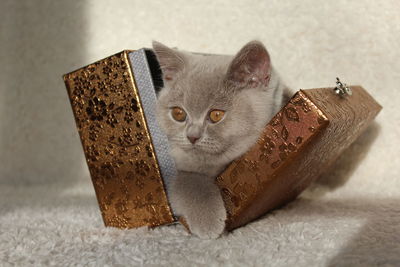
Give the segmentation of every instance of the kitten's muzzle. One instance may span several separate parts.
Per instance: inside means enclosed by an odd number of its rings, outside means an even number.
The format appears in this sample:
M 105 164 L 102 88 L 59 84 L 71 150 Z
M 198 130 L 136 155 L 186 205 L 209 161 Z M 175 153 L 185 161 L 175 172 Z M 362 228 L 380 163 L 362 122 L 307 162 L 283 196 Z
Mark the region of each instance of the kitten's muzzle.
M 187 139 L 193 144 L 194 144 L 201 138 L 202 134 L 202 129 L 201 125 L 197 124 L 190 123 L 187 127 L 186 132 Z
M 199 138 L 201 137 L 193 136 L 187 136 L 188 140 L 193 144 L 195 144 L 197 140 L 201 139 Z

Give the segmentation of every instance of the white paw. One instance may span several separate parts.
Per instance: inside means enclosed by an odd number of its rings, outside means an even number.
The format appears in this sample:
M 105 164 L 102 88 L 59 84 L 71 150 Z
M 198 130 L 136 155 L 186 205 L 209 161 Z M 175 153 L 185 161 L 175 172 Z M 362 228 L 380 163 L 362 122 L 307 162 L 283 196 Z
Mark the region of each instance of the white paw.
M 224 232 L 225 228 L 226 212 L 225 208 L 222 202 L 222 207 L 219 205 L 215 205 L 207 210 L 203 210 L 198 212 L 193 211 L 186 214 L 185 218 L 191 232 L 195 235 L 202 239 L 216 239 Z
M 189 223 L 189 227 L 192 233 L 202 239 L 215 239 L 219 237 L 224 231 L 225 227 L 225 222 L 221 220 L 214 220 L 213 222 L 209 221 L 200 222 L 195 222 Z
M 226 216 L 226 211 L 219 188 L 214 184 L 213 179 L 200 174 L 192 173 L 180 173 L 177 178 L 171 186 L 169 199 L 175 215 L 183 216 L 192 234 L 196 235 L 201 238 L 208 239 L 214 239 L 219 237 L 224 232 Z

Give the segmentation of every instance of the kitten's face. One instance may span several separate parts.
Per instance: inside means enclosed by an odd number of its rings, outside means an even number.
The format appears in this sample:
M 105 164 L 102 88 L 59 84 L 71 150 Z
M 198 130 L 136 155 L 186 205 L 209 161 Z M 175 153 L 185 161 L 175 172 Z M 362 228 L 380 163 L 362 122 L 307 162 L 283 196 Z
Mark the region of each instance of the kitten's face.
M 234 138 L 246 134 L 246 130 L 252 123 L 254 118 L 251 116 L 252 108 L 248 100 L 244 99 L 241 100 L 233 94 L 229 94 L 226 89 L 224 83 L 224 70 L 220 68 L 213 71 L 198 73 L 193 69 L 188 73 L 183 72 L 175 82 L 164 88 L 159 97 L 159 113 L 162 118 L 162 126 L 165 130 L 172 145 L 187 151 L 193 151 L 198 150 L 205 153 L 215 154 L 219 154 L 223 152 L 230 146 Z M 246 109 L 246 113 L 241 111 Z
M 268 84 L 270 67 L 268 54 L 262 54 L 267 56 L 268 62 L 260 62 L 256 60 L 253 65 L 248 65 L 240 52 L 235 58 L 230 56 L 209 56 L 195 55 L 176 51 L 168 48 L 156 42 L 153 46 L 163 71 L 164 87 L 158 95 L 158 115 L 161 126 L 166 133 L 173 149 L 195 154 L 201 154 L 218 157 L 224 157 L 226 153 L 235 153 L 240 142 L 244 142 L 252 135 L 259 135 L 260 129 L 266 122 L 261 117 L 270 116 L 266 108 L 260 108 L 269 106 L 265 101 L 268 92 L 266 88 Z

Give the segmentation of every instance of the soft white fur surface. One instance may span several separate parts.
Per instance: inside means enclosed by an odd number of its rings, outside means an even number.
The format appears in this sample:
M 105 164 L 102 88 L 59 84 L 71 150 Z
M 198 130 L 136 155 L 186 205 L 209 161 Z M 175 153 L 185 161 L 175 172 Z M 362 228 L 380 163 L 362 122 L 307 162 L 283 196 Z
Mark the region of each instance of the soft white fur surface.
M 400 266 L 400 115 L 398 108 L 400 77 L 400 1 L 316 1 L 183 1 L 50 1 L 22 1 L 2 0 L 0 7 L 0 265 L 120 265 L 188 265 L 319 266 Z M 61 75 L 74 69 L 124 49 L 150 47 L 152 39 L 184 49 L 203 52 L 233 54 L 250 39 L 260 39 L 269 50 L 273 63 L 289 86 L 296 89 L 333 86 L 337 75 L 348 84 L 362 84 L 384 106 L 375 123 L 340 159 L 333 169 L 297 201 L 217 240 L 202 240 L 189 236 L 181 226 L 160 227 L 150 231 L 146 228 L 129 230 L 106 229 L 103 225 L 85 162 Z

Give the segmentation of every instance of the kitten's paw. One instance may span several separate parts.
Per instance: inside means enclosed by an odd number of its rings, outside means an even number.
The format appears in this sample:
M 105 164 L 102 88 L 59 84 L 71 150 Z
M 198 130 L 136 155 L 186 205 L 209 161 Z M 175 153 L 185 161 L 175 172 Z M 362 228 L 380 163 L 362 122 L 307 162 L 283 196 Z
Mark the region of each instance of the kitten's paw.
M 216 222 L 200 224 L 193 224 L 189 226 L 191 232 L 197 236 L 202 239 L 216 239 L 224 232 L 225 226 L 225 222 L 221 221 Z
M 171 186 L 170 199 L 171 205 L 175 215 L 183 216 L 191 233 L 201 238 L 212 239 L 219 237 L 225 230 L 226 211 L 220 191 L 213 181 L 213 178 L 207 177 L 202 174 L 180 172 L 177 178 Z
M 186 220 L 188 225 L 191 232 L 197 236 L 202 239 L 216 239 L 224 232 L 225 228 L 226 212 L 225 207 L 215 208 L 218 210 L 204 212 L 194 213 L 188 214 Z

